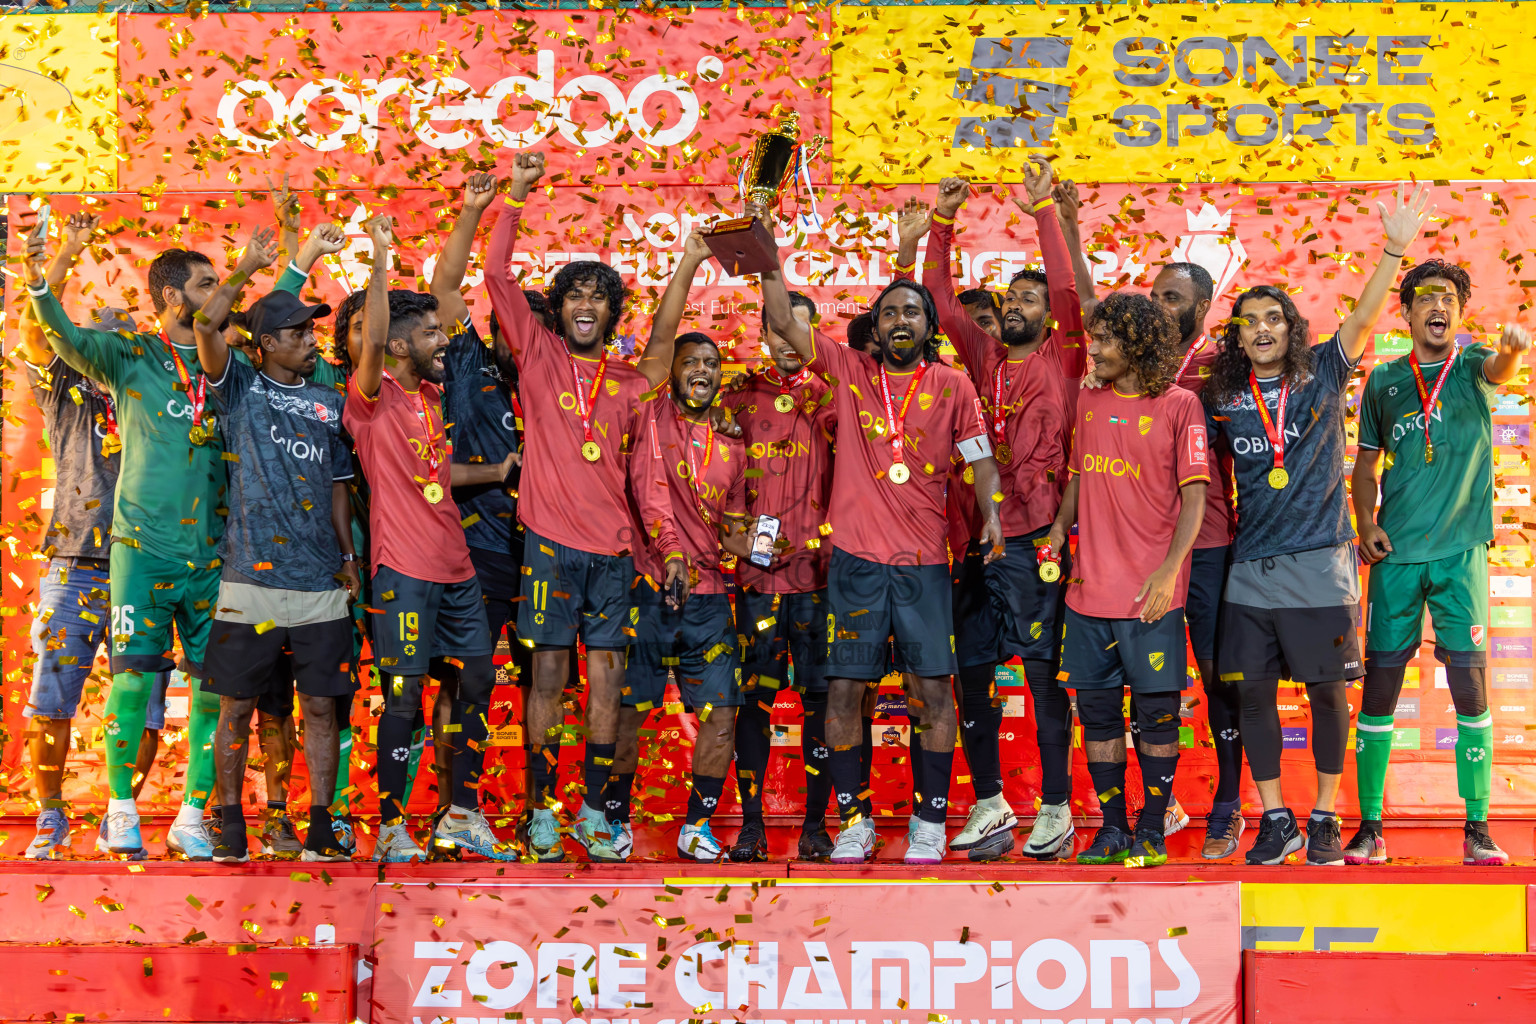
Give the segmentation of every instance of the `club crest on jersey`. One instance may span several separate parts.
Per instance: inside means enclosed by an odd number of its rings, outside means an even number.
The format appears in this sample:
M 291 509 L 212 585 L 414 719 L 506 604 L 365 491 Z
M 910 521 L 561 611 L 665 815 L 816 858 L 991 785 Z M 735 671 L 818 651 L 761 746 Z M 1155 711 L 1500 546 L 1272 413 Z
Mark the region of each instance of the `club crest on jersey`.
M 919 393 L 917 400 L 920 409 L 927 412 L 932 406 L 935 400 L 932 395 L 925 393 Z
M 1151 652 L 1148 656 L 1150 665 L 1154 671 L 1161 671 L 1164 667 L 1166 659 L 1164 652 Z
M 1485 627 L 1480 624 L 1470 626 L 1470 632 L 1471 640 L 1474 646 L 1480 647 L 1483 645 L 1485 637 Z
M 318 419 L 323 422 L 327 422 L 329 418 L 329 409 L 322 403 L 316 401 L 313 405 L 315 413 Z
M 1148 434 L 1153 423 L 1153 417 L 1149 416 L 1140 416 L 1138 423 L 1138 429 L 1140 434 L 1144 436 Z

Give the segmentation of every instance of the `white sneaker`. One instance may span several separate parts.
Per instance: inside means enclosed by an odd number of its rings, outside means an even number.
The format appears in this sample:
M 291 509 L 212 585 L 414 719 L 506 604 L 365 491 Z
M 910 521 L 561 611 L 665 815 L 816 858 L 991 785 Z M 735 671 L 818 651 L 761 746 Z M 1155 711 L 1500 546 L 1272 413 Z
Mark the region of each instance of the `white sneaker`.
M 685 825 L 679 833 L 677 844 L 678 855 L 683 859 L 707 862 L 719 861 L 722 851 L 719 841 L 714 837 L 708 821 L 700 825 Z
M 1056 804 L 1043 804 L 1039 809 L 1029 837 L 1023 849 L 1024 855 L 1041 860 L 1050 860 L 1063 855 L 1063 851 L 1070 855 L 1075 834 L 1069 803 Z
M 946 853 L 945 846 L 946 830 L 942 824 L 913 819 L 917 822 L 909 832 L 909 846 L 904 858 L 906 864 L 937 864 L 942 862 Z
M 393 824 L 381 826 L 372 856 L 372 861 L 384 863 L 406 863 L 414 860 L 420 863 L 425 863 L 427 859 L 425 851 L 415 843 L 404 821 Z
M 867 862 L 873 854 L 876 836 L 873 826 L 866 818 L 842 829 L 838 836 L 830 859 L 831 863 L 845 863 L 858 864 Z M 909 824 L 909 837 L 915 832 L 917 826 Z
M 972 808 L 964 828 L 949 844 L 950 849 L 958 851 L 971 849 L 997 833 L 1016 828 L 1019 823 L 1016 816 L 1001 794 L 977 802 Z

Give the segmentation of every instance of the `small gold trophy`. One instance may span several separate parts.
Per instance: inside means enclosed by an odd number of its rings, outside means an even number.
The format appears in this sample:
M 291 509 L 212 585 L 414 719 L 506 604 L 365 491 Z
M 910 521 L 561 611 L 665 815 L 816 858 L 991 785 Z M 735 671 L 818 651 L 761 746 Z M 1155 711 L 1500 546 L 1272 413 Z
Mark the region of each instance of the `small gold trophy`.
M 799 141 L 799 112 L 792 111 L 783 117 L 777 130 L 759 135 L 754 141 L 741 175 L 743 200 L 765 210 L 777 202 L 784 187 L 792 182 L 800 163 L 802 146 Z M 725 270 L 733 276 L 764 273 L 778 269 L 775 241 L 770 228 L 757 217 L 749 215 L 721 222 L 705 232 L 707 242 L 714 256 Z M 802 158 L 807 162 L 814 158 L 826 141 L 822 136 L 815 136 Z

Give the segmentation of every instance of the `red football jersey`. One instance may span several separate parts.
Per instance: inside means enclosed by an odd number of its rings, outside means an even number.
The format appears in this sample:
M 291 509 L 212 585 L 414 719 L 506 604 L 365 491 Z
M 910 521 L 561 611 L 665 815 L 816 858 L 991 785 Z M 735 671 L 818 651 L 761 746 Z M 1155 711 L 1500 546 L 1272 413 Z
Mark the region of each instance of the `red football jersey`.
M 1235 536 L 1235 518 L 1233 504 L 1233 462 L 1230 451 L 1211 437 L 1213 445 L 1212 479 L 1207 491 L 1206 513 L 1195 545 L 1196 549 L 1229 546 Z M 1220 342 L 1203 334 L 1183 357 L 1183 371 L 1177 379 L 1178 386 L 1198 395 L 1207 384 Z

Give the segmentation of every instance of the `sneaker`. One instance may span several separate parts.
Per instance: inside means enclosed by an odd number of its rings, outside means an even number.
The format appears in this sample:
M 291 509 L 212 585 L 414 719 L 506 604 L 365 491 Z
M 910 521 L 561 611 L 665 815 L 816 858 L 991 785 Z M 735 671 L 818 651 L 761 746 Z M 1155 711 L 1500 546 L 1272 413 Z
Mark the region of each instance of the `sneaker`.
M 1386 862 L 1387 856 L 1383 832 L 1379 821 L 1373 822 L 1362 821 L 1355 835 L 1343 850 L 1345 864 L 1352 865 L 1380 864 Z
M 338 847 L 344 851 L 350 859 L 356 852 L 356 841 L 352 823 L 346 818 L 332 817 L 332 832 Z
M 565 860 L 565 853 L 554 814 L 547 808 L 540 808 L 532 811 L 523 823 L 525 839 L 528 849 L 539 862 L 557 862 Z
M 1250 865 L 1280 865 L 1290 855 L 1301 850 L 1305 844 L 1294 815 L 1287 809 L 1283 815 L 1266 813 L 1261 817 L 1258 835 L 1246 855 L 1246 863 Z
M 306 842 L 299 858 L 305 862 L 344 862 L 350 860 L 350 852 L 341 846 L 336 837 L 334 820 L 329 823 L 318 823 L 312 819 L 307 831 Z
M 517 856 L 511 845 L 498 839 L 481 810 L 454 806 L 442 817 L 432 833 L 433 846 L 450 846 L 495 861 L 515 861 Z
M 1463 861 L 1465 865 L 1482 866 L 1503 866 L 1509 864 L 1509 856 L 1493 840 L 1488 830 L 1486 821 L 1468 821 L 1464 827 Z
M 1072 822 L 1070 808 L 1067 803 L 1055 804 L 1042 804 L 1038 811 L 1030 834 L 1023 848 L 1023 855 L 1039 860 L 1050 860 L 1061 856 L 1064 850 L 1070 856 L 1075 835 L 1075 828 Z
M 798 856 L 800 860 L 815 861 L 825 861 L 832 855 L 835 845 L 823 821 L 818 821 L 803 823 L 798 842 Z
M 1016 833 L 1014 829 L 1005 829 L 990 836 L 977 845 L 966 851 L 968 859 L 973 862 L 980 863 L 1002 860 L 1011 854 L 1015 845 Z
M 268 813 L 261 837 L 261 851 L 264 856 L 273 856 L 283 859 L 290 859 L 299 855 L 305 848 L 304 844 L 299 838 L 285 810 Z
M 1015 829 L 1018 824 L 1017 818 L 1002 796 L 998 795 L 979 801 L 973 806 L 963 829 L 949 844 L 950 849 L 959 851 L 972 849 L 999 832 Z
M 70 826 L 68 818 L 60 808 L 45 808 L 36 818 L 36 835 L 24 853 L 26 858 L 36 860 L 54 859 L 68 843 L 70 838 Z
M 106 813 L 96 845 L 99 853 L 125 855 L 134 860 L 143 859 L 146 855 L 142 841 L 139 815 L 135 812 L 123 812 Z
M 1315 866 L 1341 866 L 1345 864 L 1345 853 L 1341 845 L 1341 832 L 1339 820 L 1336 816 L 1331 815 L 1325 819 L 1320 820 L 1314 817 L 1309 817 L 1307 833 L 1307 864 Z
M 837 837 L 830 858 L 831 863 L 860 864 L 867 862 L 872 856 L 876 838 L 876 833 L 871 823 L 866 819 L 862 819 L 843 828 Z M 913 828 L 909 827 L 909 844 Z
M 586 850 L 590 862 L 617 862 L 622 860 L 612 846 L 613 835 L 612 829 L 603 812 L 589 807 L 583 801 L 574 824 L 573 833 Z
M 1170 797 L 1170 802 L 1165 811 L 1163 825 L 1163 835 L 1167 837 L 1175 834 L 1188 826 L 1190 819 L 1187 813 L 1182 807 L 1176 797 Z
M 412 837 L 404 819 L 393 824 L 380 826 L 373 852 L 372 861 L 382 863 L 407 863 L 413 861 L 425 863 L 427 859 L 425 851 L 417 845 Z
M 1206 836 L 1201 852 L 1202 859 L 1217 860 L 1232 856 L 1237 852 L 1240 838 L 1245 830 L 1245 822 L 1240 811 L 1234 811 L 1229 816 L 1215 817 L 1208 817 Z
M 1124 863 L 1134 842 L 1132 834 L 1113 826 L 1103 826 L 1098 829 L 1090 846 L 1076 857 L 1076 863 L 1087 865 L 1102 865 Z
M 629 823 L 613 819 L 609 823 L 611 839 L 610 843 L 620 861 L 627 860 L 633 853 L 633 836 Z
M 463 850 L 457 845 L 439 838 L 437 832 L 438 827 L 450 808 L 445 806 L 436 809 L 430 821 L 426 837 L 429 862 L 440 862 L 447 861 L 458 862 L 463 860 Z
M 167 851 L 193 861 L 208 861 L 212 859 L 213 851 L 213 839 L 205 819 L 189 824 L 174 823 L 169 830 L 166 841 Z
M 945 856 L 945 826 L 939 823 L 931 823 L 914 818 L 914 823 L 909 830 L 909 844 L 903 863 L 922 865 L 941 863 Z
M 764 824 L 760 818 L 747 818 L 744 822 L 729 853 L 730 859 L 735 862 L 761 862 L 769 859 Z
M 722 854 L 722 848 L 712 832 L 709 821 L 698 825 L 685 825 L 680 831 L 677 842 L 677 851 L 681 859 L 705 862 L 718 861 Z
M 246 863 L 250 860 L 248 839 L 244 818 L 221 818 L 217 834 L 218 838 L 211 851 L 211 860 L 220 863 Z
M 1165 836 L 1155 828 L 1138 828 L 1134 834 L 1131 848 L 1124 859 L 1125 866 L 1135 868 L 1148 868 L 1166 865 L 1168 858 L 1165 842 Z

